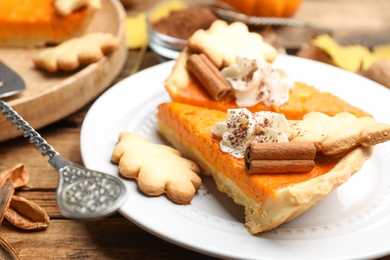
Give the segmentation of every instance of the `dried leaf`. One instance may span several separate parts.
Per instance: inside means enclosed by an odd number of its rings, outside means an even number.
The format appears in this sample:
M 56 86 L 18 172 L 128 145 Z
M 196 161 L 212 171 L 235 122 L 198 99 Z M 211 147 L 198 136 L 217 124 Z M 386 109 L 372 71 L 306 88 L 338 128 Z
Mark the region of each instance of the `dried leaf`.
M 367 71 L 363 72 L 362 75 L 383 85 L 387 87 L 388 88 L 390 88 L 390 59 L 386 59 L 388 60 L 380 60 L 372 64 Z
M 18 188 L 27 185 L 27 184 L 29 180 L 29 174 L 24 164 L 20 163 L 19 163 L 12 168 L 5 171 L 0 174 L 0 186 L 2 186 L 6 181 L 11 180 L 13 181 L 14 187 L 14 188 Z
M 9 207 L 12 196 L 14 193 L 14 185 L 12 181 L 7 181 L 4 185 L 0 186 L 0 213 L 1 211 L 0 220 L 0 226 L 4 218 L 5 214 Z
M 379 45 L 381 46 L 377 46 L 373 47 L 371 54 L 372 55 L 367 56 L 363 62 L 363 70 L 367 70 L 371 67 L 374 66 L 375 63 L 390 59 L 390 45 Z
M 320 49 L 328 54 L 331 58 L 333 64 L 341 68 L 354 72 L 359 72 L 359 70 L 365 71 L 371 67 L 375 63 L 381 60 L 390 59 L 390 45 L 375 46 L 371 52 L 369 48 L 358 44 L 345 46 L 339 45 L 333 38 L 326 34 L 318 36 L 312 40 L 310 44 Z
M 297 56 L 304 58 L 310 59 L 329 64 L 334 65 L 332 60 L 328 54 L 326 52 L 319 48 L 309 43 L 305 43 L 307 44 L 303 44 L 299 51 L 298 50 Z
M 20 259 L 17 254 L 17 253 L 12 247 L 10 244 L 0 237 L 0 259 L 15 260 L 16 260 Z
M 148 45 L 147 31 L 145 17 L 145 13 L 139 13 L 138 15 L 126 17 L 126 44 L 129 49 L 138 49 Z
M 321 35 L 313 39 L 311 43 L 315 46 L 323 50 L 331 57 L 334 64 L 339 67 L 350 71 L 354 72 L 358 71 L 361 67 L 364 61 L 370 54 L 369 49 L 361 45 L 340 46 L 333 38 L 328 35 Z
M 16 196 L 12 196 L 11 202 L 9 207 L 5 214 L 5 218 L 11 223 L 15 226 L 27 230 L 41 230 L 47 228 L 49 224 L 50 219 L 47 213 L 40 207 L 36 204 L 24 198 Z

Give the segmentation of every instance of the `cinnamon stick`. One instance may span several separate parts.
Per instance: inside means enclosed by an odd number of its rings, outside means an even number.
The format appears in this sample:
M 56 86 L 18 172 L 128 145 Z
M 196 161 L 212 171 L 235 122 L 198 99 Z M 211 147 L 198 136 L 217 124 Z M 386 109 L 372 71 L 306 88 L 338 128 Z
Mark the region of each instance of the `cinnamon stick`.
M 286 142 L 280 143 L 276 142 L 270 143 L 253 143 L 249 145 L 245 152 L 245 165 L 246 169 L 249 174 L 256 173 L 280 173 L 291 172 L 291 173 L 311 171 L 315 166 L 314 160 L 316 153 L 316 149 L 313 143 L 309 142 Z
M 219 70 L 205 54 L 193 54 L 188 57 L 186 65 L 188 70 L 195 76 L 208 92 L 214 100 L 220 101 L 226 99 L 230 95 L 231 95 L 233 90 L 231 85 Z
M 309 142 L 267 142 L 265 143 L 251 143 L 247 148 L 245 152 L 245 156 L 247 161 L 259 159 L 266 160 L 285 160 L 298 159 L 302 160 L 305 159 L 314 160 L 316 153 L 316 149 L 313 143 Z
M 245 164 L 248 174 L 259 173 L 284 173 L 289 172 L 287 173 L 307 172 L 313 169 L 315 164 L 314 160 L 253 160 Z

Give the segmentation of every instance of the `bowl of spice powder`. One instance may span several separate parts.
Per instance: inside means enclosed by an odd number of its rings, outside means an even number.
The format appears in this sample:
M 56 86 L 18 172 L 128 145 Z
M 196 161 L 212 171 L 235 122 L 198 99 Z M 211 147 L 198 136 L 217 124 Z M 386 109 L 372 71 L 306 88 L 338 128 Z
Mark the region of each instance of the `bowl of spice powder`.
M 148 39 L 149 47 L 157 54 L 160 61 L 165 61 L 177 58 L 187 43 L 187 39 L 196 31 L 199 29 L 208 29 L 213 21 L 214 21 L 218 18 L 208 6 L 209 1 L 165 1 L 158 4 L 151 8 L 146 14 L 146 21 L 148 33 Z

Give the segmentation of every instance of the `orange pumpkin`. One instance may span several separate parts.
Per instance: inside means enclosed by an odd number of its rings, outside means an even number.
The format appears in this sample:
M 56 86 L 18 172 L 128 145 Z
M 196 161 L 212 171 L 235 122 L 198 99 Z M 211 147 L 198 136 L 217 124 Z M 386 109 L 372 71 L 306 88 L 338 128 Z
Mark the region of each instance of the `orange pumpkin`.
M 301 4 L 302 0 L 221 0 L 225 2 L 230 5 L 238 11 L 244 14 L 256 16 L 269 17 L 290 17 L 294 14 Z

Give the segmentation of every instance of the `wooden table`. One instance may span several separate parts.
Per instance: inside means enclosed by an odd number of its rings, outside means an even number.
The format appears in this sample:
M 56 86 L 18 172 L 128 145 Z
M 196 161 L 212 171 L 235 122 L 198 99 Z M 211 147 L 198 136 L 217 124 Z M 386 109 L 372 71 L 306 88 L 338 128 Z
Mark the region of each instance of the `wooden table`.
M 31 177 L 28 186 L 17 192 L 18 195 L 34 201 L 45 209 L 51 217 L 50 226 L 44 231 L 28 232 L 15 228 L 6 221 L 2 223 L 0 236 L 10 243 L 18 253 L 21 259 L 154 259 L 158 258 L 173 259 L 209 259 L 209 257 L 175 246 L 148 233 L 118 214 L 96 222 L 83 222 L 68 220 L 61 216 L 56 205 L 55 196 L 55 190 L 57 183 L 57 174 L 35 148 L 23 138 L 18 138 L 0 143 L 0 172 L 21 162 L 25 164 L 30 172 Z M 390 44 L 390 28 L 388 24 L 390 20 L 390 0 L 363 0 L 358 3 L 353 0 L 305 0 L 295 17 L 325 26 L 333 31 L 333 36 L 342 43 L 363 43 L 369 46 L 380 44 Z M 91 104 L 87 104 L 84 108 L 72 115 L 39 131 L 43 137 L 65 157 L 78 164 L 83 164 L 80 152 L 80 129 L 84 118 Z M 113 84 L 128 76 L 134 64 L 139 51 L 128 51 L 128 59 L 122 72 Z M 151 7 L 156 0 L 142 0 L 136 7 L 127 10 L 129 16 Z M 283 32 L 286 39 L 290 39 L 287 46 L 293 50 L 305 39 L 299 38 L 294 38 L 294 33 Z M 158 61 L 152 52 L 148 51 L 142 65 L 141 69 L 156 65 Z M 382 259 L 390 259 L 389 256 Z

